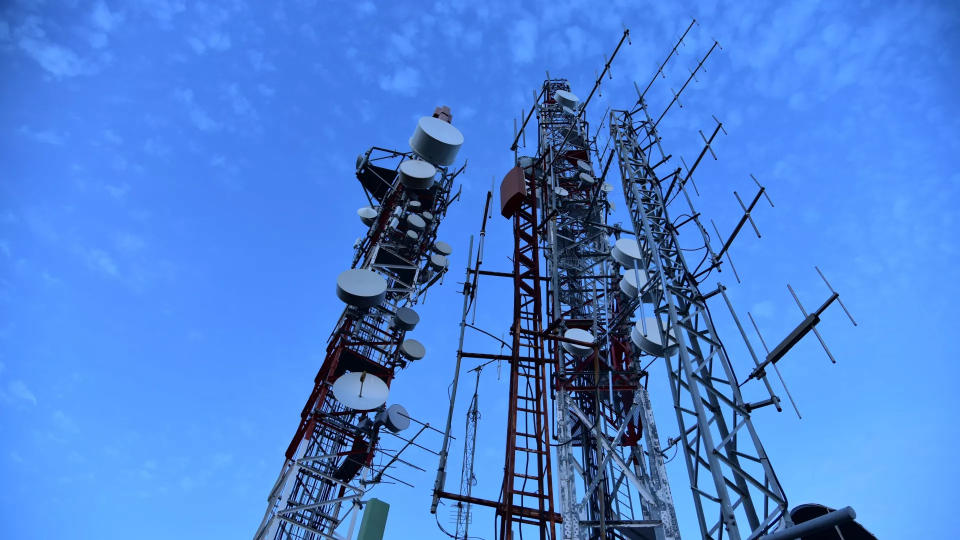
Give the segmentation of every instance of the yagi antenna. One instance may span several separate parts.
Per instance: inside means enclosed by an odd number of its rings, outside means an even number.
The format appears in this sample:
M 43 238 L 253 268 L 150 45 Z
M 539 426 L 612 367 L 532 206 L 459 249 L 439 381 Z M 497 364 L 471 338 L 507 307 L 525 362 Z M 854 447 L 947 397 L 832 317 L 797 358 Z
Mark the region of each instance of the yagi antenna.
M 815 267 L 831 291 L 831 295 L 813 313 L 807 313 L 791 285 L 787 283 L 787 287 L 804 316 L 804 320 L 793 329 L 772 351 L 768 352 L 766 359 L 751 373 L 751 377 L 758 376 L 767 365 L 774 364 L 786 355 L 806 334 L 813 332 L 833 364 L 837 362 L 827 346 L 825 341 L 815 327 L 821 321 L 820 317 L 833 302 L 839 299 L 839 294 L 829 285 L 819 268 Z M 851 322 L 856 325 L 855 321 L 844 305 L 840 303 Z

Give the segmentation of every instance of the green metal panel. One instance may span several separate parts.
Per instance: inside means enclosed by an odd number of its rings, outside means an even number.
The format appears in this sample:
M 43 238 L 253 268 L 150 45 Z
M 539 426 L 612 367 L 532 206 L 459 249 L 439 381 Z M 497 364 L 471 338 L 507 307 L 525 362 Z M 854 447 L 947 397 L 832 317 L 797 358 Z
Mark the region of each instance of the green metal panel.
M 389 504 L 376 498 L 372 498 L 366 503 L 358 535 L 357 540 L 382 540 L 384 535 L 387 518 L 389 510 Z

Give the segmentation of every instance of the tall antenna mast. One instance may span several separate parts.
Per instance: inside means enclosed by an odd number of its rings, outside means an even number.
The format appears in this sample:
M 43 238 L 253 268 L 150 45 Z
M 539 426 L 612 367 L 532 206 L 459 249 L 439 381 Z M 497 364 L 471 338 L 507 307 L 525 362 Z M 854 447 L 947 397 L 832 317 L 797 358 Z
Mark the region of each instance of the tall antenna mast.
M 558 525 L 563 539 L 680 539 L 680 533 L 664 461 L 665 452 L 674 447 L 685 463 L 702 539 L 779 540 L 835 531 L 838 539 L 873 538 L 857 523 L 850 507 L 835 511 L 817 504 L 791 508 L 750 416 L 756 408 L 782 406 L 767 375 L 795 344 L 812 331 L 830 353 L 816 327 L 824 310 L 840 296 L 823 278 L 832 296 L 809 314 L 791 288 L 804 319 L 786 338 L 760 358 L 721 283 L 705 288 L 704 281 L 731 261 L 730 248 L 747 222 L 760 235 L 753 216 L 763 198 L 773 206 L 763 185 L 747 203 L 735 192 L 744 214 L 717 251 L 686 189 L 708 151 L 716 160 L 712 144 L 724 127 L 718 119 L 692 167 L 672 165 L 657 128 L 711 56 L 720 44 L 714 42 L 659 114 L 651 114 L 647 94 L 692 28 L 693 21 L 676 44 L 630 108 L 609 111 L 609 139 L 601 150 L 586 124 L 585 109 L 565 79 L 548 76 L 511 140 L 516 164 L 500 183 L 500 213 L 513 223 L 513 267 L 507 271 L 480 270 L 479 262 L 467 271 L 473 302 L 479 276 L 511 278 L 514 292 L 510 350 L 503 354 L 465 351 L 462 331 L 449 408 L 452 415 L 461 359 L 509 362 L 510 374 L 504 478 L 498 501 L 445 491 L 446 456 L 442 455 L 434 491 L 433 512 L 442 498 L 496 509 L 497 539 L 556 539 Z M 646 386 L 650 364 L 662 361 L 666 369 L 679 434 L 662 448 Z M 722 296 L 754 365 L 746 378 L 740 378 L 715 326 L 707 301 Z M 632 230 L 607 224 L 614 205 L 607 197 L 614 188 L 606 180 L 615 158 Z M 698 265 L 687 264 L 677 230 L 690 226 L 699 232 L 705 254 Z M 744 396 L 740 386 L 754 379 L 763 384 L 769 397 L 750 402 Z M 627 29 L 588 95 L 594 96 L 629 33 Z M 528 155 L 520 155 L 535 118 L 537 147 Z M 671 218 L 670 205 L 685 203 L 680 219 Z M 465 301 L 464 322 L 470 305 Z
M 370 204 L 356 212 L 368 230 L 356 243 L 352 267 L 338 276 L 336 294 L 346 305 L 329 340 L 325 356 L 291 442 L 278 479 L 270 493 L 266 512 L 254 540 L 329 539 L 349 515 L 353 524 L 365 493 L 387 475 L 384 470 L 399 460 L 399 452 L 377 472 L 374 468 L 381 436 L 389 436 L 408 427 L 412 418 L 399 404 L 387 405 L 389 389 L 400 369 L 424 357 L 426 350 L 418 340 L 406 337 L 419 323 L 419 315 L 412 308 L 449 268 L 450 245 L 437 239 L 438 226 L 457 197 L 452 195 L 453 182 L 463 169 L 451 169 L 464 138 L 452 124 L 449 107 L 438 107 L 432 116 L 421 118 L 410 140 L 411 152 L 374 147 L 357 157 L 356 175 Z

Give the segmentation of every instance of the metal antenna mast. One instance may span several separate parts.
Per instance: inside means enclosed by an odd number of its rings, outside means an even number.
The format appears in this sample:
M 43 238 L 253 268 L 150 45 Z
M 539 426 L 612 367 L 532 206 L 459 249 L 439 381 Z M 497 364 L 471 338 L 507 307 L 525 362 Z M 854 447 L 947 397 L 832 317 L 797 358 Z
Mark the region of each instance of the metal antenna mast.
M 315 385 L 303 409 L 298 427 L 288 448 L 278 480 L 269 494 L 267 510 L 254 538 L 258 540 L 313 540 L 331 538 L 347 516 L 351 516 L 351 530 L 364 493 L 387 475 L 383 471 L 398 460 L 399 451 L 381 470 L 374 471 L 380 438 L 405 429 L 412 419 L 400 404 L 384 405 L 397 372 L 425 355 L 425 349 L 419 341 L 405 337 L 419 322 L 419 315 L 411 308 L 447 271 L 451 246 L 436 239 L 438 226 L 458 196 L 451 193 L 455 178 L 464 170 L 447 168 L 453 163 L 464 138 L 452 124 L 449 107 L 437 107 L 432 117 L 421 117 L 410 141 L 412 151 L 404 152 L 374 147 L 357 158 L 356 174 L 371 205 L 356 212 L 368 230 L 356 244 L 352 267 L 338 276 L 336 293 L 346 305 L 328 342 L 326 356 L 316 376 Z
M 444 491 L 446 452 L 441 452 L 432 512 L 441 498 L 496 508 L 499 538 L 555 538 L 558 523 L 564 539 L 674 540 L 680 536 L 663 453 L 676 445 L 686 465 L 702 539 L 779 540 L 823 532 L 845 540 L 874 538 L 854 521 L 854 510 L 808 505 L 791 509 L 751 419 L 751 411 L 767 406 L 783 409 L 766 372 L 786 355 L 807 333 L 813 332 L 833 359 L 816 327 L 824 310 L 840 297 L 823 278 L 832 295 L 810 314 L 790 289 L 805 319 L 784 339 L 761 359 L 753 347 L 722 284 L 702 291 L 702 283 L 727 260 L 734 271 L 729 248 L 747 222 L 760 234 L 751 216 L 762 197 L 772 204 L 763 185 L 747 205 L 734 191 L 744 214 L 716 252 L 686 189 L 698 167 L 723 128 L 718 121 L 692 165 L 669 169 L 672 156 L 664 151 L 658 127 L 699 72 L 719 45 L 715 41 L 659 114 L 651 116 L 646 96 L 693 26 L 693 21 L 661 64 L 633 107 L 609 112 L 609 145 L 600 150 L 584 117 L 587 104 L 598 91 L 615 55 L 629 36 L 627 29 L 582 105 L 565 79 L 547 77 L 510 143 L 515 165 L 500 184 L 501 214 L 513 222 L 513 268 L 507 272 L 480 270 L 480 262 L 468 267 L 461 337 L 449 406 L 452 415 L 462 358 L 509 361 L 511 375 L 504 479 L 499 501 Z M 479 276 L 506 277 L 514 282 L 510 354 L 464 352 L 463 332 Z M 646 387 L 649 366 L 660 359 L 665 363 L 679 434 L 662 449 Z M 754 365 L 741 383 L 706 303 L 722 296 Z M 615 158 L 633 231 L 609 225 L 611 185 L 604 181 Z M 699 233 L 705 255 L 698 265 L 687 264 L 677 231 L 689 225 Z M 753 403 L 745 399 L 740 387 L 753 378 L 762 383 L 770 396 Z M 536 118 L 537 145 L 533 156 L 519 156 L 530 121 Z M 673 220 L 667 209 L 678 200 L 689 208 Z M 552 462 L 557 476 L 558 512 L 553 512 Z M 553 422 L 546 422 L 550 404 L 554 410 Z

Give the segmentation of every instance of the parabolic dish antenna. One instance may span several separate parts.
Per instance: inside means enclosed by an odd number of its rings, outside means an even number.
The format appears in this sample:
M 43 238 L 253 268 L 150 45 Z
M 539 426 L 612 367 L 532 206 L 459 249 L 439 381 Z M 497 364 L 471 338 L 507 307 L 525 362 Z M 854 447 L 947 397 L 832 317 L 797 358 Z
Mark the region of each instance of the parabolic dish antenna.
M 428 162 L 419 160 L 406 160 L 400 164 L 398 169 L 400 182 L 409 189 L 420 190 L 428 189 L 433 183 L 436 172 L 436 168 Z
M 378 216 L 378 212 L 374 208 L 367 206 L 368 207 L 363 207 L 357 210 L 357 213 L 361 220 L 364 224 L 369 226 L 373 224 Z
M 426 353 L 425 347 L 418 340 L 412 339 L 405 339 L 400 346 L 400 351 L 403 356 L 410 360 L 418 360 L 423 358 Z
M 412 211 L 416 211 L 420 209 L 422 205 L 420 201 L 412 200 L 414 201 L 409 201 L 407 205 L 407 208 Z
M 413 330 L 420 320 L 418 313 L 413 309 L 406 307 L 401 307 L 397 309 L 394 318 L 394 323 L 396 327 L 402 330 L 407 331 Z
M 559 90 L 554 93 L 555 101 L 560 105 L 575 110 L 578 106 L 579 98 L 571 92 L 563 90 Z
M 460 148 L 464 141 L 463 135 L 457 128 L 445 121 L 432 117 L 421 117 L 414 133 L 409 142 L 411 149 L 424 159 L 436 165 L 445 166 L 453 163 Z
M 654 356 L 663 357 L 671 356 L 677 351 L 677 346 L 674 342 L 666 347 L 658 325 L 657 319 L 652 317 L 647 317 L 642 321 L 638 319 L 631 333 L 631 339 L 640 349 Z M 676 333 L 671 330 L 671 342 Z
M 581 172 L 578 176 L 581 182 L 586 185 L 593 185 L 596 179 L 590 174 L 586 172 Z
M 337 379 L 332 386 L 332 390 L 336 399 L 346 407 L 357 410 L 368 410 L 376 408 L 384 404 L 389 394 L 389 389 L 385 382 L 378 377 L 365 372 L 348 372 Z
M 431 222 L 433 221 L 434 217 L 432 213 L 428 211 L 424 211 L 421 215 L 423 219 L 427 222 Z
M 413 230 L 417 231 L 421 231 L 425 228 L 426 224 L 423 218 L 416 214 L 409 214 L 406 219 L 408 227 Z
M 621 291 L 627 296 L 631 298 L 636 298 L 639 290 L 646 287 L 648 280 L 646 271 L 643 267 L 635 270 L 631 267 L 623 270 L 622 275 L 622 279 L 619 286 Z M 654 296 L 652 291 L 646 290 L 642 296 L 643 302 L 651 302 Z
M 405 408 L 398 404 L 393 404 L 377 415 L 376 420 L 381 423 L 394 433 L 401 431 L 409 427 L 410 423 L 410 418 Z
M 346 303 L 359 308 L 368 308 L 380 304 L 385 297 L 387 283 L 385 279 L 376 272 L 365 269 L 353 269 L 342 272 L 337 279 L 337 296 Z
M 430 265 L 436 270 L 442 270 L 446 269 L 449 264 L 447 257 L 438 253 L 436 253 L 430 256 Z
M 591 164 L 584 160 L 578 159 L 576 163 L 581 172 L 592 173 L 592 168 Z
M 452 252 L 452 247 L 448 243 L 441 241 L 436 241 L 433 246 L 434 250 L 440 255 L 449 256 Z
M 622 265 L 628 268 L 633 268 L 635 260 L 639 266 L 642 258 L 639 247 L 635 238 L 630 237 L 618 239 L 611 251 L 611 256 Z
M 564 331 L 564 337 L 570 339 L 585 342 L 594 343 L 594 337 L 592 333 L 584 329 L 576 328 L 572 328 Z M 578 357 L 584 357 L 588 356 L 593 352 L 593 347 L 566 342 L 562 342 L 562 347 L 571 354 Z

